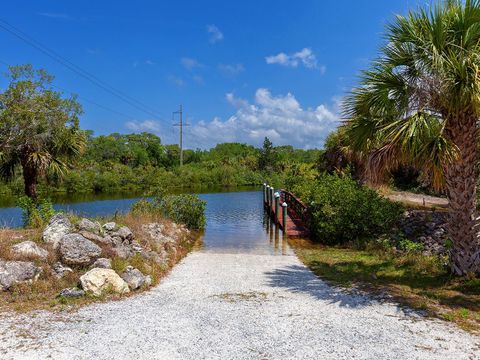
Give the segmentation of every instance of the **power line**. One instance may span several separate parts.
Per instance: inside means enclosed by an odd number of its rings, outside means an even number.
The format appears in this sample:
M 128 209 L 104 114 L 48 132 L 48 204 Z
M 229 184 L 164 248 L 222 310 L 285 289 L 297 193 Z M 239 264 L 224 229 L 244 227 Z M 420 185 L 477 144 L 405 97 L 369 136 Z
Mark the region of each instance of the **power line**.
M 134 120 L 134 117 L 130 115 L 124 113 L 99 103 L 93 100 L 86 98 L 83 96 L 78 95 L 78 98 L 82 99 L 82 100 L 94 105 L 98 107 L 124 117 L 128 120 Z M 64 92 L 68 92 L 72 94 L 76 93 L 74 92 L 56 85 L 51 84 L 51 86 L 55 88 Z M 0 63 L 1 63 L 7 66 L 11 66 L 10 64 L 0 59 Z
M 180 105 L 179 110 L 172 113 L 172 117 L 173 119 L 175 114 L 179 114 L 179 123 L 175 124 L 172 125 L 175 126 L 179 126 L 180 130 L 180 137 L 179 141 L 180 149 L 180 166 L 183 166 L 183 127 L 185 126 L 189 126 L 191 125 L 187 123 L 183 123 L 183 109 L 182 105 Z
M 4 20 L 0 18 L 0 27 L 14 36 L 38 50 L 47 56 L 51 58 L 95 85 L 100 88 L 141 111 L 147 114 L 163 121 L 158 115 L 156 111 L 149 106 L 124 93 L 103 81 L 94 75 L 55 52 L 37 41 L 24 32 L 10 24 Z
M 83 96 L 78 95 L 78 98 L 82 99 L 82 100 L 94 105 L 103 109 L 124 117 L 129 120 L 134 120 L 134 117 L 132 116 L 111 108 L 109 107 L 96 102 L 90 99 L 88 99 Z M 51 85 L 54 87 L 62 91 L 67 92 L 74 94 L 74 92 L 72 92 L 66 89 L 59 87 L 55 85 Z

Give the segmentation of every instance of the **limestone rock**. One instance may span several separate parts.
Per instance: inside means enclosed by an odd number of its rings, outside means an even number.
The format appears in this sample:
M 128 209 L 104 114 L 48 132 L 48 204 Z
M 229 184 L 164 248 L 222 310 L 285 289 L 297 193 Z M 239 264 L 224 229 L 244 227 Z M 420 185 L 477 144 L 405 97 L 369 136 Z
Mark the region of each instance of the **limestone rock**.
M 98 222 L 94 222 L 86 218 L 82 218 L 76 225 L 77 229 L 95 234 L 102 234 L 102 227 L 100 223 Z
M 61 290 L 58 296 L 63 297 L 70 297 L 74 298 L 77 297 L 81 297 L 85 295 L 85 291 L 80 289 L 74 288 L 66 288 Z
M 110 235 L 114 237 L 119 237 L 123 240 L 125 241 L 125 240 L 129 241 L 133 240 L 133 234 L 131 230 L 128 227 L 124 226 L 123 226 L 113 233 Z
M 128 266 L 125 271 L 126 272 L 122 273 L 121 278 L 127 283 L 130 288 L 130 289 L 135 290 L 141 287 L 146 281 L 146 277 L 137 269 L 131 266 Z M 151 284 L 151 280 L 150 278 L 150 282 Z
M 92 263 L 95 259 L 99 257 L 102 251 L 101 248 L 91 241 L 79 234 L 68 234 L 63 237 L 60 241 L 59 247 L 59 251 L 62 261 L 67 264 L 72 265 L 88 265 Z
M 134 255 L 135 253 L 131 247 L 127 245 L 119 244 L 121 245 L 114 246 L 112 249 L 112 250 L 115 255 L 116 256 L 125 259 L 130 257 Z
M 113 231 L 117 226 L 115 222 L 109 222 L 103 225 L 103 229 L 105 229 L 107 231 Z
M 112 291 L 116 293 L 122 294 L 127 293 L 130 291 L 127 283 L 112 269 L 107 269 L 95 268 L 88 271 L 87 273 L 80 277 L 81 284 L 84 291 L 93 293 L 94 295 L 99 296 L 103 293 L 107 291 Z
M 80 230 L 78 233 L 84 237 L 89 240 L 94 241 L 98 243 L 105 243 L 105 238 L 97 234 L 84 230 Z
M 92 264 L 91 268 L 99 268 L 110 269 L 112 268 L 111 261 L 110 259 L 106 258 L 99 258 Z
M 137 253 L 142 253 L 144 250 L 143 246 L 139 243 L 136 241 L 132 241 L 130 245 L 133 251 Z
M 141 253 L 142 257 L 147 260 L 149 261 L 153 260 L 156 264 L 162 267 L 167 268 L 169 263 L 169 256 L 167 252 L 163 249 L 161 249 L 161 251 L 157 253 L 158 252 L 152 251 L 146 251 Z
M 150 238 L 159 248 L 164 246 L 167 244 L 175 244 L 176 240 L 174 236 L 176 234 L 172 232 L 167 232 L 163 224 L 155 223 L 149 223 L 151 224 L 146 224 L 142 226 L 142 230 L 148 234 Z
M 0 260 L 0 290 L 7 290 L 13 285 L 18 283 L 35 281 L 38 277 L 41 272 L 41 268 L 35 266 L 33 262 L 17 261 L 6 261 Z
M 63 277 L 68 273 L 72 273 L 74 271 L 69 267 L 67 267 L 62 264 L 59 262 L 58 262 L 53 265 L 53 275 L 59 279 Z
M 72 229 L 72 226 L 68 218 L 63 214 L 55 214 L 50 220 L 48 224 L 44 230 L 42 238 L 44 242 L 51 244 L 56 249 L 59 243 L 63 236 L 70 233 Z
M 25 241 L 14 245 L 11 249 L 11 253 L 15 256 L 29 258 L 35 258 L 46 259 L 48 256 L 48 251 L 42 248 L 32 241 Z

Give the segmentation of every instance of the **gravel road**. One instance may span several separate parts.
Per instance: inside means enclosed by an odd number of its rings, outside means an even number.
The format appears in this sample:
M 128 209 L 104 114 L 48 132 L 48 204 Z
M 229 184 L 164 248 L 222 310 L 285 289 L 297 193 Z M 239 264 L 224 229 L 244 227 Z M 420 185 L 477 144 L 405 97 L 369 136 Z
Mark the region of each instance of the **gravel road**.
M 282 256 L 251 254 L 220 254 L 198 251 L 187 256 L 160 285 L 146 293 L 116 302 L 90 305 L 76 312 L 52 313 L 46 312 L 24 315 L 0 314 L 0 359 L 7 359 L 230 359 L 480 359 L 480 339 L 444 322 L 427 319 L 389 303 L 379 302 L 361 294 L 348 294 L 326 284 L 309 271 L 294 255 Z

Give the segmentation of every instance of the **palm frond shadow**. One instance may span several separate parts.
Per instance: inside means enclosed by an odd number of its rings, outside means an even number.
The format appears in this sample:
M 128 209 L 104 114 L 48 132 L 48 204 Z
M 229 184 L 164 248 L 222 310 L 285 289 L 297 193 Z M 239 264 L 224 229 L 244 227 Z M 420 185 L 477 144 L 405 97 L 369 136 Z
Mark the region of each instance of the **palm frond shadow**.
M 302 293 L 307 294 L 316 299 L 331 304 L 336 304 L 340 307 L 359 309 L 384 303 L 393 303 L 388 299 L 382 297 L 369 294 L 356 288 L 345 288 L 331 285 L 319 278 L 311 271 L 300 265 L 292 265 L 266 272 L 268 279 L 268 285 L 274 288 L 282 288 L 294 293 Z M 401 307 L 397 303 L 392 304 L 398 305 L 398 311 L 406 315 L 410 314 L 420 316 L 424 315 L 423 312 Z

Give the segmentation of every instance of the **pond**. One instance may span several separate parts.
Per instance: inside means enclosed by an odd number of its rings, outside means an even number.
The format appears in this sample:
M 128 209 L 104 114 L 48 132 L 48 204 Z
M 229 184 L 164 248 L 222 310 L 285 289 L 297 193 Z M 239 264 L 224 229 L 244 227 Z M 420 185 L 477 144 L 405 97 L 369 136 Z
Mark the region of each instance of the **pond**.
M 288 254 L 292 253 L 283 237 L 282 231 L 276 228 L 264 211 L 262 201 L 262 192 L 255 188 L 248 191 L 231 191 L 200 193 L 199 197 L 207 202 L 206 213 L 207 222 L 203 240 L 202 251 L 225 253 L 243 252 L 261 254 Z M 132 204 L 139 200 L 140 196 L 128 196 L 116 194 L 109 198 L 105 195 L 86 201 L 81 198 L 65 199 L 54 204 L 54 209 L 65 212 L 73 213 L 87 217 L 110 216 L 115 214 L 128 212 Z M 22 225 L 21 210 L 15 207 L 2 207 L 0 211 L 0 224 L 4 227 L 18 227 Z

